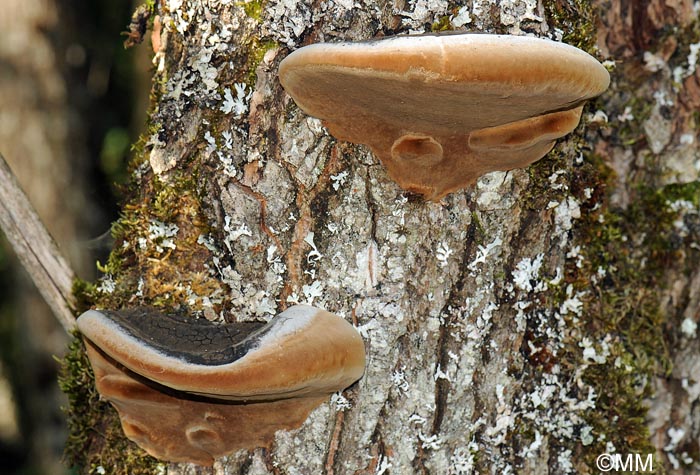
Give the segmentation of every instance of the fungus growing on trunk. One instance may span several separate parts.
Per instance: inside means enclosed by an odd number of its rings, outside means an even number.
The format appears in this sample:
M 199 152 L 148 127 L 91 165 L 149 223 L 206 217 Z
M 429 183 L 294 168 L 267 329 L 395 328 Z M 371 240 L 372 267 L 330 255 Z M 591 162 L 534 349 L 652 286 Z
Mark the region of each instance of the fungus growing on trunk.
M 396 37 L 366 42 L 313 44 L 295 51 L 281 62 L 279 72 L 280 83 L 303 111 L 322 120 L 332 134 L 342 140 L 369 145 L 395 181 L 404 188 L 435 200 L 473 183 L 479 176 L 492 171 L 523 167 L 541 158 L 553 148 L 555 140 L 571 132 L 578 124 L 584 102 L 608 89 L 609 76 L 604 67 L 590 55 L 572 46 L 531 37 L 477 34 L 444 34 Z
M 277 430 L 298 428 L 312 410 L 324 401 L 330 393 L 344 389 L 362 376 L 365 363 L 364 345 L 358 332 L 342 318 L 314 307 L 299 305 L 287 309 L 267 323 L 240 323 L 217 325 L 177 315 L 163 315 L 145 308 L 115 311 L 87 311 L 78 318 L 78 327 L 85 338 L 89 358 L 95 372 L 97 390 L 118 409 L 125 434 L 152 455 L 160 459 L 211 465 L 216 458 L 236 451 L 269 444 Z

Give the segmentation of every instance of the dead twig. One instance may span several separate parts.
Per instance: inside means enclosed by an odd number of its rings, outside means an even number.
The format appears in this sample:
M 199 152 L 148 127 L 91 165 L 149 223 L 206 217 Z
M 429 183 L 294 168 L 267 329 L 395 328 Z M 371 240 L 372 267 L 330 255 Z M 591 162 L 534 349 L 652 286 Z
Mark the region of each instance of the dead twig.
M 51 237 L 24 193 L 4 158 L 0 154 L 0 226 L 22 265 L 26 270 L 41 294 L 65 330 L 70 333 L 75 327 L 74 309 L 75 301 L 72 292 L 72 285 L 75 274 Z

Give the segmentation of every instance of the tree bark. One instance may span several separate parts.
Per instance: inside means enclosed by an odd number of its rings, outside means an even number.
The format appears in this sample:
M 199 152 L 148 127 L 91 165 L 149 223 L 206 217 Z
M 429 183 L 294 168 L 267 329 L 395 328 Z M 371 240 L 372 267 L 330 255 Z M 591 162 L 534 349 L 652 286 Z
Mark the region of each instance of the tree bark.
M 213 320 L 267 319 L 296 301 L 320 306 L 355 323 L 366 341 L 368 370 L 359 382 L 316 410 L 299 430 L 278 433 L 272 447 L 245 452 L 217 461 L 211 473 L 285 474 L 478 473 L 597 473 L 596 458 L 605 452 L 653 454 L 656 466 L 670 473 L 693 473 L 698 467 L 698 372 L 699 266 L 698 108 L 700 101 L 697 4 L 681 0 L 595 2 L 510 0 L 437 1 L 195 2 L 174 0 L 158 3 L 156 73 L 150 137 L 136 166 L 137 190 L 121 222 L 114 262 L 100 287 L 99 306 L 124 306 L 139 302 L 188 307 Z M 571 43 L 607 59 L 613 81 L 608 92 L 588 106 L 580 127 L 529 169 L 487 174 L 472 187 L 433 204 L 409 195 L 393 184 L 369 149 L 333 139 L 319 121 L 302 113 L 280 87 L 276 74 L 279 63 L 291 50 L 315 42 L 363 39 L 432 29 L 496 33 L 529 34 Z M 210 473 L 191 466 L 170 463 L 169 474 Z

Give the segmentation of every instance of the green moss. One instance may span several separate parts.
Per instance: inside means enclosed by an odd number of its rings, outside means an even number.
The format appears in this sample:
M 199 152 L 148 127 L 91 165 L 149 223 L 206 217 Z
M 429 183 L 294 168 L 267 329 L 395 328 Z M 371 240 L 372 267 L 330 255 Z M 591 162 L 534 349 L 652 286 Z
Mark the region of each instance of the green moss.
M 620 144 L 626 147 L 631 147 L 640 142 L 644 143 L 646 137 L 640 126 L 648 119 L 651 114 L 653 108 L 653 104 L 646 100 L 636 95 L 631 95 L 629 101 L 624 105 L 629 108 L 630 115 L 634 118 L 632 120 L 620 123 L 616 131 L 617 140 L 619 140 Z
M 572 0 L 565 2 L 554 0 L 545 0 L 543 4 L 547 20 L 547 24 L 563 33 L 562 41 L 588 52 L 593 52 L 595 44 L 595 35 L 596 13 L 591 1 L 585 0 Z
M 148 154 L 146 153 L 146 149 L 153 136 L 158 132 L 160 125 L 150 122 L 150 118 L 144 129 L 136 142 L 132 144 L 130 149 L 132 157 L 128 164 L 127 171 L 129 176 L 133 176 L 134 172 L 145 163 L 148 161 Z M 156 104 L 159 98 L 161 87 L 153 87 L 150 96 L 150 101 L 151 105 Z M 131 182 L 132 188 L 136 186 L 135 182 Z M 151 116 L 152 111 L 149 111 L 148 116 Z
M 247 16 L 257 21 L 260 21 L 262 17 L 262 12 L 265 5 L 265 0 L 250 0 L 248 1 L 237 2 L 236 5 L 243 8 Z
M 271 40 L 261 41 L 257 39 L 254 39 L 249 47 L 249 52 L 247 60 L 246 69 L 248 72 L 246 82 L 252 89 L 255 85 L 257 77 L 256 71 L 263 59 L 266 53 L 271 50 L 280 47 L 277 43 Z
M 156 0 L 146 0 L 144 3 L 148 9 L 151 14 L 155 13 Z
M 611 336 L 610 351 L 606 364 L 588 366 L 582 378 L 597 392 L 596 407 L 587 415 L 595 437 L 605 436 L 604 440 L 599 439 L 583 453 L 587 466 L 594 466 L 596 454 L 605 453 L 605 442 L 613 442 L 618 453 L 655 453 L 646 424 L 646 407 L 643 400 L 653 396 L 650 382 L 656 377 L 670 375 L 671 359 L 664 334 L 669 317 L 661 311 L 660 292 L 664 287 L 664 273 L 670 267 L 681 263 L 680 247 L 690 252 L 690 242 L 680 243 L 674 233 L 675 214 L 668 203 L 680 199 L 700 204 L 700 183 L 654 188 L 648 185 L 638 186 L 627 209 L 611 209 L 605 190 L 615 178 L 599 158 L 591 157 L 592 161 L 578 174 L 573 187 L 580 188 L 595 184 L 594 199 L 582 206 L 582 219 L 576 223 L 573 245 L 580 245 L 585 255 L 582 268 L 571 266 L 566 271 L 566 281 L 577 288 L 589 291 L 585 301 L 582 332 L 594 341 L 600 341 L 606 336 Z M 568 356 L 575 367 L 580 350 L 573 342 Z M 592 284 L 599 269 L 605 270 L 605 275 Z
M 483 236 L 485 235 L 485 231 L 482 223 L 477 212 L 472 212 L 472 217 L 471 222 L 472 220 L 472 226 L 474 226 L 476 230 L 476 232 L 479 236 Z
M 666 203 L 680 200 L 684 200 L 689 202 L 696 206 L 700 206 L 700 181 L 694 181 L 684 184 L 671 184 L 666 186 L 657 192 L 656 195 L 657 201 Z
M 79 314 L 89 309 L 94 303 L 97 298 L 98 294 L 97 288 L 95 284 L 81 279 L 76 278 L 73 282 L 72 288 L 72 292 L 76 299 L 76 313 Z
M 441 32 L 450 31 L 454 29 L 452 25 L 450 20 L 450 16 L 445 15 L 431 25 L 431 31 L 437 33 Z
M 558 141 L 554 149 L 542 159 L 529 166 L 526 170 L 529 176 L 529 182 L 521 200 L 523 207 L 530 211 L 537 212 L 546 208 L 550 201 L 558 201 L 562 193 L 560 190 L 554 190 L 549 180 L 554 173 L 560 170 L 565 170 L 568 168 L 567 159 L 567 154 L 574 155 L 578 153 L 580 144 L 582 144 L 584 139 L 575 133 L 569 137 L 567 141 Z

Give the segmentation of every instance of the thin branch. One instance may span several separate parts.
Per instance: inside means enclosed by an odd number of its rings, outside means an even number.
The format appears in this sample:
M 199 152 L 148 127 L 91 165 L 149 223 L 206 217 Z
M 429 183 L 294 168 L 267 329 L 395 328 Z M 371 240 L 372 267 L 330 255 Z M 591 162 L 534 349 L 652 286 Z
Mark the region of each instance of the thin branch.
M 75 301 L 72 291 L 72 285 L 75 275 L 68 263 L 63 257 L 55 243 L 22 190 L 10 168 L 0 154 L 0 226 L 23 266 L 61 324 L 68 333 L 75 329 L 75 319 L 74 315 Z

